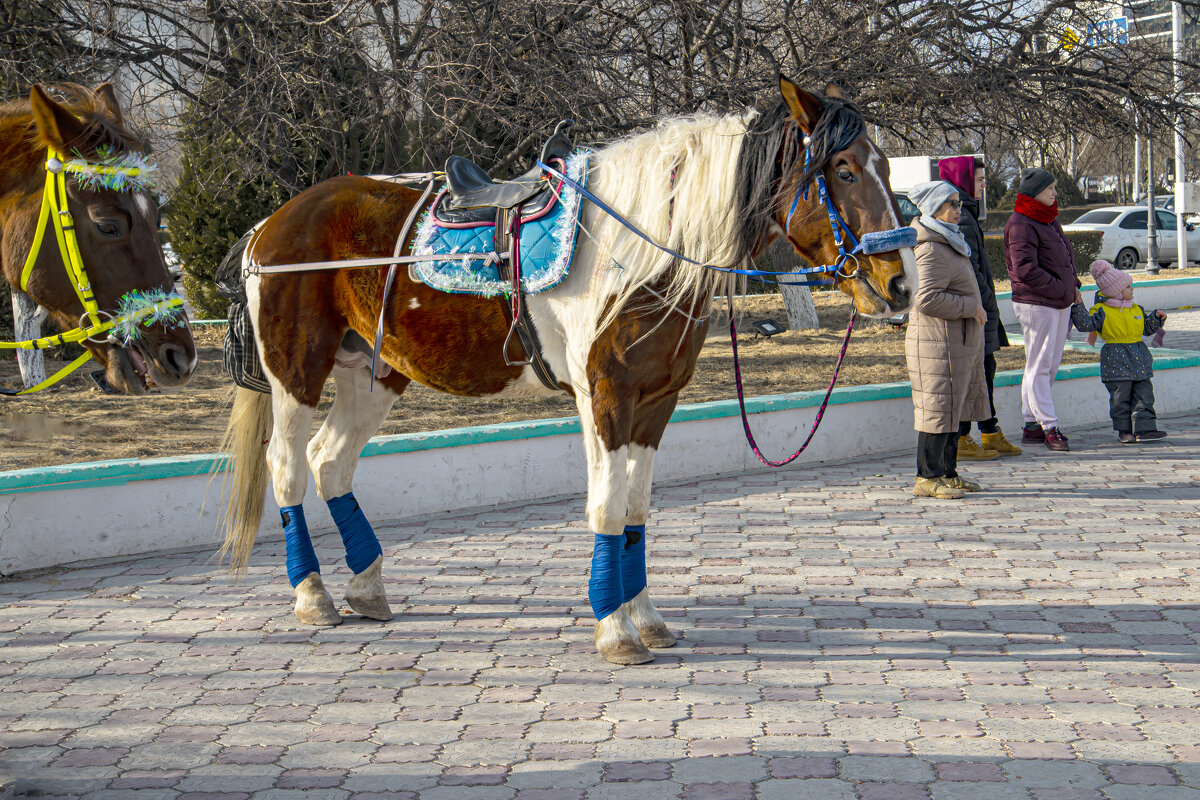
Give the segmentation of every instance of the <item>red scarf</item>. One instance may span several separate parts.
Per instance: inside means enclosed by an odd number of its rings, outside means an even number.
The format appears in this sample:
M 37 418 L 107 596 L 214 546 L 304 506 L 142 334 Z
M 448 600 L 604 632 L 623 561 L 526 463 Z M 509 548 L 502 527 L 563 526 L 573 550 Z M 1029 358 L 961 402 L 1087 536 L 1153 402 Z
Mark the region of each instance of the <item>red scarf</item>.
M 1051 206 L 1047 206 L 1027 195 L 1018 193 L 1015 204 L 1015 212 L 1022 214 L 1038 222 L 1048 224 L 1054 221 L 1059 213 L 1057 201 Z

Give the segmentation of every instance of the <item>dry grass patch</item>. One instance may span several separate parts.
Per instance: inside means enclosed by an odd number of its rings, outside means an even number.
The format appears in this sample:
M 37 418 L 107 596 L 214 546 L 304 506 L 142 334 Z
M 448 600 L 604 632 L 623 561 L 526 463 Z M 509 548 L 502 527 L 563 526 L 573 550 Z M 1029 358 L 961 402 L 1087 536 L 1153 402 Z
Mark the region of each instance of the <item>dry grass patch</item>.
M 196 333 L 200 362 L 189 386 L 182 391 L 156 391 L 142 398 L 105 395 L 95 389 L 85 369 L 65 381 L 60 390 L 4 402 L 0 407 L 0 470 L 119 458 L 169 456 L 214 452 L 227 419 L 231 384 L 220 368 L 224 326 L 203 326 Z M 849 300 L 839 293 L 818 293 L 816 300 L 822 323 L 820 331 L 786 332 L 767 339 L 753 337 L 749 321 L 766 318 L 787 323 L 779 295 L 748 297 L 738 339 L 747 396 L 825 389 L 832 372 L 850 310 Z M 457 398 L 415 385 L 404 394 L 379 432 L 387 435 L 520 420 L 573 416 L 576 412 L 573 402 L 566 396 L 542 400 L 498 400 Z M 838 384 L 844 386 L 907 380 L 903 349 L 904 332 L 888 326 L 863 326 L 854 332 Z M 724 306 L 720 303 L 694 378 L 680 398 L 683 403 L 735 399 L 733 367 Z M 1022 348 L 1005 348 L 998 356 L 999 370 L 1020 369 L 1024 364 Z M 0 382 L 10 387 L 20 383 L 15 360 L 0 362 Z M 1095 354 L 1068 351 L 1066 362 L 1095 360 Z M 332 399 L 331 383 L 316 417 L 321 421 Z

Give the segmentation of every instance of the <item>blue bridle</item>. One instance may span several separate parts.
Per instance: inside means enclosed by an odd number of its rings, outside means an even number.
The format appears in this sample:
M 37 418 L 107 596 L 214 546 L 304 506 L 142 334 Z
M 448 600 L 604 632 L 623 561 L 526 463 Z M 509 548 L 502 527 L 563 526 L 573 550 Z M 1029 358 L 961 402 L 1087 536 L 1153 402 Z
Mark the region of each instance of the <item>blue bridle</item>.
M 845 279 L 853 278 L 858 272 L 858 254 L 867 255 L 917 246 L 917 233 L 912 227 L 906 227 L 866 233 L 858 239 L 845 221 L 827 189 L 822 171 L 817 171 L 815 178 L 818 199 L 825 206 L 839 254 L 835 264 L 797 269 L 788 274 L 834 274 Z M 725 273 L 743 275 L 761 282 L 782 285 L 832 285 L 834 280 L 824 279 L 780 280 L 777 272 L 715 266 L 697 261 L 656 242 L 586 188 L 540 160 L 537 164 L 543 171 L 578 192 L 637 236 L 659 250 L 685 262 L 708 269 Z M 802 197 L 807 201 L 809 189 L 806 181 L 798 187 L 785 223 L 786 231 Z M 804 172 L 808 170 L 811 159 L 811 144 L 805 143 Z M 854 261 L 854 270 L 848 274 L 842 270 L 848 261 Z M 847 239 L 853 247 L 849 252 L 845 247 Z

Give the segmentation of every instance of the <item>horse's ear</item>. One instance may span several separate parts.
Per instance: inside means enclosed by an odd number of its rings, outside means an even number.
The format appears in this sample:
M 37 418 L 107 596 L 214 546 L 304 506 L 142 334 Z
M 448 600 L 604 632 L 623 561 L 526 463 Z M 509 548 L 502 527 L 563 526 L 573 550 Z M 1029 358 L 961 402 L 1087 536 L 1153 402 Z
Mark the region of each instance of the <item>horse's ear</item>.
M 62 152 L 68 149 L 71 144 L 78 141 L 84 133 L 84 125 L 69 110 L 52 99 L 41 85 L 35 84 L 32 89 L 30 99 L 34 119 L 41 141 L 49 147 Z
M 105 82 L 97 86 L 93 92 L 95 96 L 113 119 L 119 124 L 124 125 L 123 115 L 120 108 L 118 99 L 113 85 L 109 82 Z
M 811 133 L 822 113 L 823 109 L 821 101 L 813 95 L 802 89 L 795 83 L 781 74 L 779 80 L 781 93 L 792 115 L 805 133 Z
M 824 89 L 824 95 L 827 97 L 845 100 L 849 99 L 842 89 L 836 84 L 830 81 Z

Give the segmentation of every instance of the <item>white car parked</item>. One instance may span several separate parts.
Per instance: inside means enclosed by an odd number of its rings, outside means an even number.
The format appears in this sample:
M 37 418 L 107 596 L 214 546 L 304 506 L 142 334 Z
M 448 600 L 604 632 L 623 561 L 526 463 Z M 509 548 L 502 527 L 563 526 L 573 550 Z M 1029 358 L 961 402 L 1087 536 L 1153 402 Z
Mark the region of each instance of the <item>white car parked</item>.
M 1173 213 L 1175 209 L 1175 195 L 1167 194 L 1169 195 L 1157 195 L 1155 199 L 1155 205 L 1159 208 Z M 1200 223 L 1200 214 L 1194 213 L 1187 213 L 1185 216 L 1185 222 L 1195 225 Z M 1142 201 L 1141 205 L 1145 206 L 1149 199 Z
M 1104 234 L 1098 258 L 1108 260 L 1122 270 L 1129 271 L 1148 261 L 1148 211 L 1145 205 L 1135 206 L 1115 206 L 1090 210 L 1062 229 L 1069 232 L 1096 231 Z M 1175 262 L 1177 255 L 1176 214 L 1159 208 L 1156 212 L 1159 263 Z M 1188 259 L 1193 262 L 1200 261 L 1200 232 L 1187 223 L 1187 239 Z

